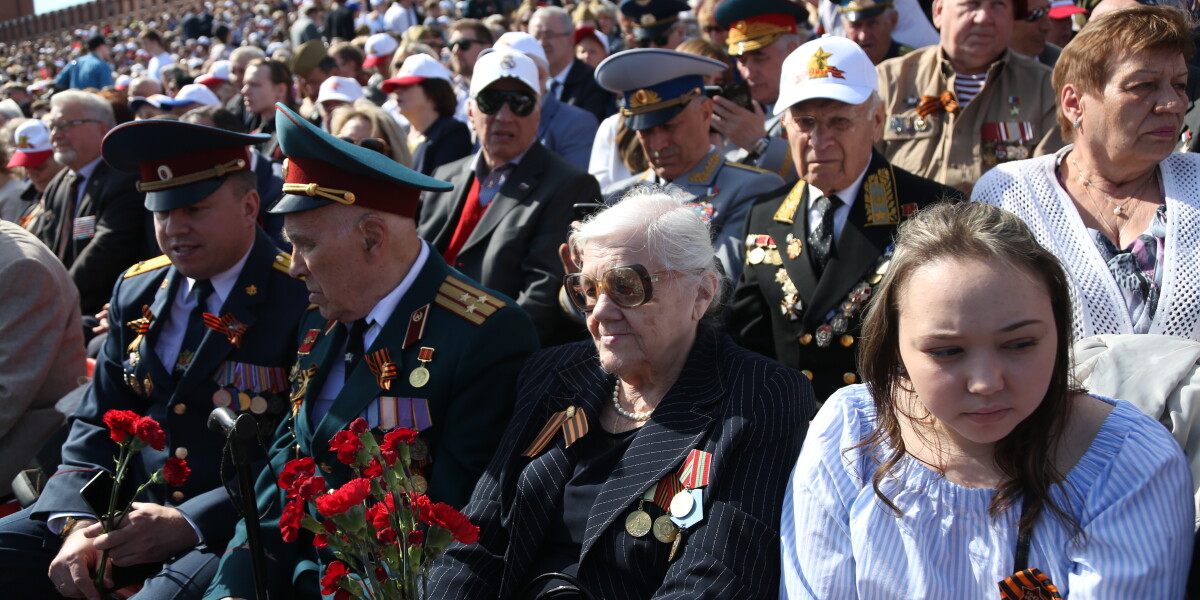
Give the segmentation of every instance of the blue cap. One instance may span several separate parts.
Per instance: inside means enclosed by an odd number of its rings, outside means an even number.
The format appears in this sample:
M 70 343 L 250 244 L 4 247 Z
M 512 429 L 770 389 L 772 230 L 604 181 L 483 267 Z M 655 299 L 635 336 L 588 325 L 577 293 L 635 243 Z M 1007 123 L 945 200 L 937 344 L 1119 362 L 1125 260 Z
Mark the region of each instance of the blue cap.
M 647 130 L 670 121 L 694 98 L 703 93 L 704 83 L 703 77 L 728 69 L 728 65 L 706 57 L 665 49 L 635 49 L 617 53 L 607 58 L 596 67 L 595 76 L 600 87 L 621 94 L 621 112 L 626 118 L 626 126 L 633 131 Z
M 248 146 L 266 141 L 270 136 L 257 134 L 243 134 L 186 122 L 151 119 L 126 123 L 112 129 L 102 140 L 102 155 L 107 164 L 120 171 L 141 173 L 136 189 L 146 193 L 144 207 L 151 211 L 168 211 L 194 204 L 208 197 L 223 184 L 228 174 L 249 169 L 251 157 Z
M 690 10 L 690 5 L 680 0 L 626 0 L 619 5 L 619 10 L 633 21 L 633 35 L 638 38 L 652 38 L 666 33 L 678 20 L 679 13 Z
M 284 195 L 269 212 L 276 214 L 285 214 L 306 211 L 337 203 L 373 209 L 414 218 L 421 191 L 448 191 L 454 188 L 450 183 L 424 175 L 397 162 L 388 156 L 337 138 L 317 127 L 282 104 L 277 103 L 275 119 L 276 132 L 281 150 L 287 157 L 284 163 Z

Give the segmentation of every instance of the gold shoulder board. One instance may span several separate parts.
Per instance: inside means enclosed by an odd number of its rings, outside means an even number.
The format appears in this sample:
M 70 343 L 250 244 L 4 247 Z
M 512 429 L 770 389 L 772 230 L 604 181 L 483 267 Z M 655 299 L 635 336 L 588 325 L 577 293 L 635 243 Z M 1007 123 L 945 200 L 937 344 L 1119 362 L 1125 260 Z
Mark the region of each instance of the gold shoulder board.
M 725 163 L 729 166 L 753 172 L 760 173 L 771 174 L 772 172 L 766 169 L 761 168 L 751 165 L 749 165 L 732 161 L 728 161 Z
M 128 278 L 159 269 L 171 265 L 169 258 L 164 255 L 162 255 L 146 261 L 139 262 L 125 272 L 122 278 Z
M 497 310 L 506 306 L 506 302 L 502 301 L 491 294 L 469 284 L 454 276 L 448 276 L 437 292 L 436 304 L 476 325 L 480 325 Z
M 276 255 L 273 265 L 273 268 L 287 275 L 289 271 L 292 261 L 291 254 L 281 252 Z

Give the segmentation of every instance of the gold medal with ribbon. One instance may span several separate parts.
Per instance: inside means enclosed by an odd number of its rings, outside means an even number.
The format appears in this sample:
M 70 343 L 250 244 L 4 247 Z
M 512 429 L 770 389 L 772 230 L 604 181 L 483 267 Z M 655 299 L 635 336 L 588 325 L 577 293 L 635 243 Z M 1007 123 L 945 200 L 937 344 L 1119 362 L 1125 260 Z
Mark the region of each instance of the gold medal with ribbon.
M 418 360 L 422 363 L 410 373 L 409 380 L 410 385 L 419 388 L 427 384 L 430 379 L 430 374 L 426 366 L 432 359 L 435 348 L 427 347 L 421 347 L 418 354 Z

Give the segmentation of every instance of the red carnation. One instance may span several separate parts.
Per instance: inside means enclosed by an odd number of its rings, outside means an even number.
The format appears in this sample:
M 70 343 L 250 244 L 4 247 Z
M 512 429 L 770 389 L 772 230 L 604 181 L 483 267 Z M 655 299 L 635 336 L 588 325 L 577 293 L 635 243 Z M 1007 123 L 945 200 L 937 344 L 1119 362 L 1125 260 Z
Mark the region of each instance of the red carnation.
M 375 575 L 377 580 L 382 583 L 389 579 L 387 572 L 382 566 L 378 566 L 375 570 Z
M 331 451 L 336 451 L 339 461 L 347 465 L 353 465 L 356 461 L 358 451 L 362 450 L 363 446 L 361 441 L 353 432 L 344 430 L 339 432 L 329 441 L 329 447 Z
M 369 507 L 367 511 L 367 519 L 378 531 L 390 525 L 389 516 L 389 506 L 383 502 L 378 502 Z M 390 495 L 387 497 L 390 499 Z
M 417 530 L 409 533 L 408 536 L 408 541 L 409 545 L 414 546 L 419 546 L 423 543 L 424 539 L 424 532 Z
M 449 531 L 455 539 L 465 544 L 474 544 L 479 538 L 479 528 L 471 523 L 465 516 L 448 504 L 438 502 L 431 505 L 427 508 L 422 508 L 421 519 L 429 524 L 441 527 Z
M 303 501 L 297 499 L 288 502 L 285 506 L 280 521 L 280 528 L 283 540 L 288 543 L 296 542 L 303 517 Z
M 278 478 L 278 486 L 283 489 L 290 490 L 297 481 L 311 477 L 314 472 L 315 460 L 310 457 L 299 458 L 287 462 L 284 467 Z M 289 493 L 289 498 L 293 495 Z
M 322 590 L 322 595 L 331 595 L 340 590 L 339 584 L 341 580 L 347 576 L 350 571 L 342 561 L 334 560 L 326 567 L 324 575 L 321 580 Z
M 368 422 L 364 419 L 360 417 L 351 422 L 349 426 L 350 431 L 357 435 L 364 433 L 370 429 Z
M 187 480 L 191 472 L 186 460 L 179 458 L 172 457 L 167 459 L 163 469 L 163 476 L 168 485 L 175 487 L 183 486 Z
M 293 492 L 296 498 L 302 500 L 308 500 L 316 496 L 325 490 L 326 483 L 324 478 L 320 476 L 314 476 L 305 479 L 293 488 Z
M 327 520 L 322 522 L 322 526 L 323 530 L 332 535 L 337 533 L 337 524 L 331 520 Z
M 361 473 L 364 478 L 373 478 L 381 476 L 383 472 L 382 466 L 378 460 L 374 458 L 372 458 L 368 465 L 362 469 Z
M 362 502 L 370 493 L 370 480 L 356 479 L 347 483 L 337 490 L 316 498 L 317 507 L 319 512 L 327 517 L 344 513 L 354 506 Z
M 149 417 L 140 417 L 134 424 L 134 432 L 140 440 L 155 450 L 162 450 L 165 446 L 166 442 L 166 438 L 165 434 L 157 421 Z
M 123 443 L 129 436 L 134 435 L 134 425 L 140 417 L 135 412 L 124 410 L 108 410 L 103 417 L 104 424 L 110 429 L 110 438 L 117 443 Z
M 383 446 L 390 448 L 398 449 L 400 444 L 411 445 L 417 438 L 419 432 L 406 428 L 398 428 L 388 432 L 384 436 Z
M 328 547 L 328 536 L 325 534 L 317 534 L 314 538 L 313 542 L 313 546 L 319 549 Z
M 390 527 L 386 527 L 376 531 L 376 538 L 379 544 L 385 545 L 394 544 L 397 539 L 396 531 Z

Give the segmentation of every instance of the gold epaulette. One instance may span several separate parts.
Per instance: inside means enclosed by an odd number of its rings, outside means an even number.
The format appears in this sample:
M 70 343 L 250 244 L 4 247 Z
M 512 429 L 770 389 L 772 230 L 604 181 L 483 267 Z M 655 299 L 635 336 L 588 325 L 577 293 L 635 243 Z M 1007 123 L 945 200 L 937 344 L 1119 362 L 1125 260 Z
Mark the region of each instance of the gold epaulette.
M 766 169 L 760 168 L 756 166 L 750 165 L 745 164 L 732 161 L 728 161 L 725 163 L 729 166 L 745 170 L 754 172 L 759 173 L 771 174 L 772 172 Z
M 122 278 L 128 278 L 159 269 L 171 265 L 170 260 L 166 255 L 162 255 L 146 261 L 139 262 L 125 272 Z
M 497 310 L 506 306 L 506 302 L 500 300 L 485 291 L 471 285 L 454 276 L 448 276 L 439 289 L 436 300 L 436 304 L 465 319 L 476 325 L 480 325 Z
M 308 306 L 306 310 L 307 311 L 309 311 L 314 310 L 319 308 L 319 304 L 313 303 L 309 305 Z
M 804 180 L 799 180 L 793 187 L 787 195 L 775 213 L 773 219 L 777 222 L 781 222 L 789 224 L 794 224 L 795 215 L 806 192 L 807 185 Z
M 289 270 L 292 263 L 291 255 L 287 253 L 279 252 L 274 259 L 273 268 L 287 275 L 289 274 Z

